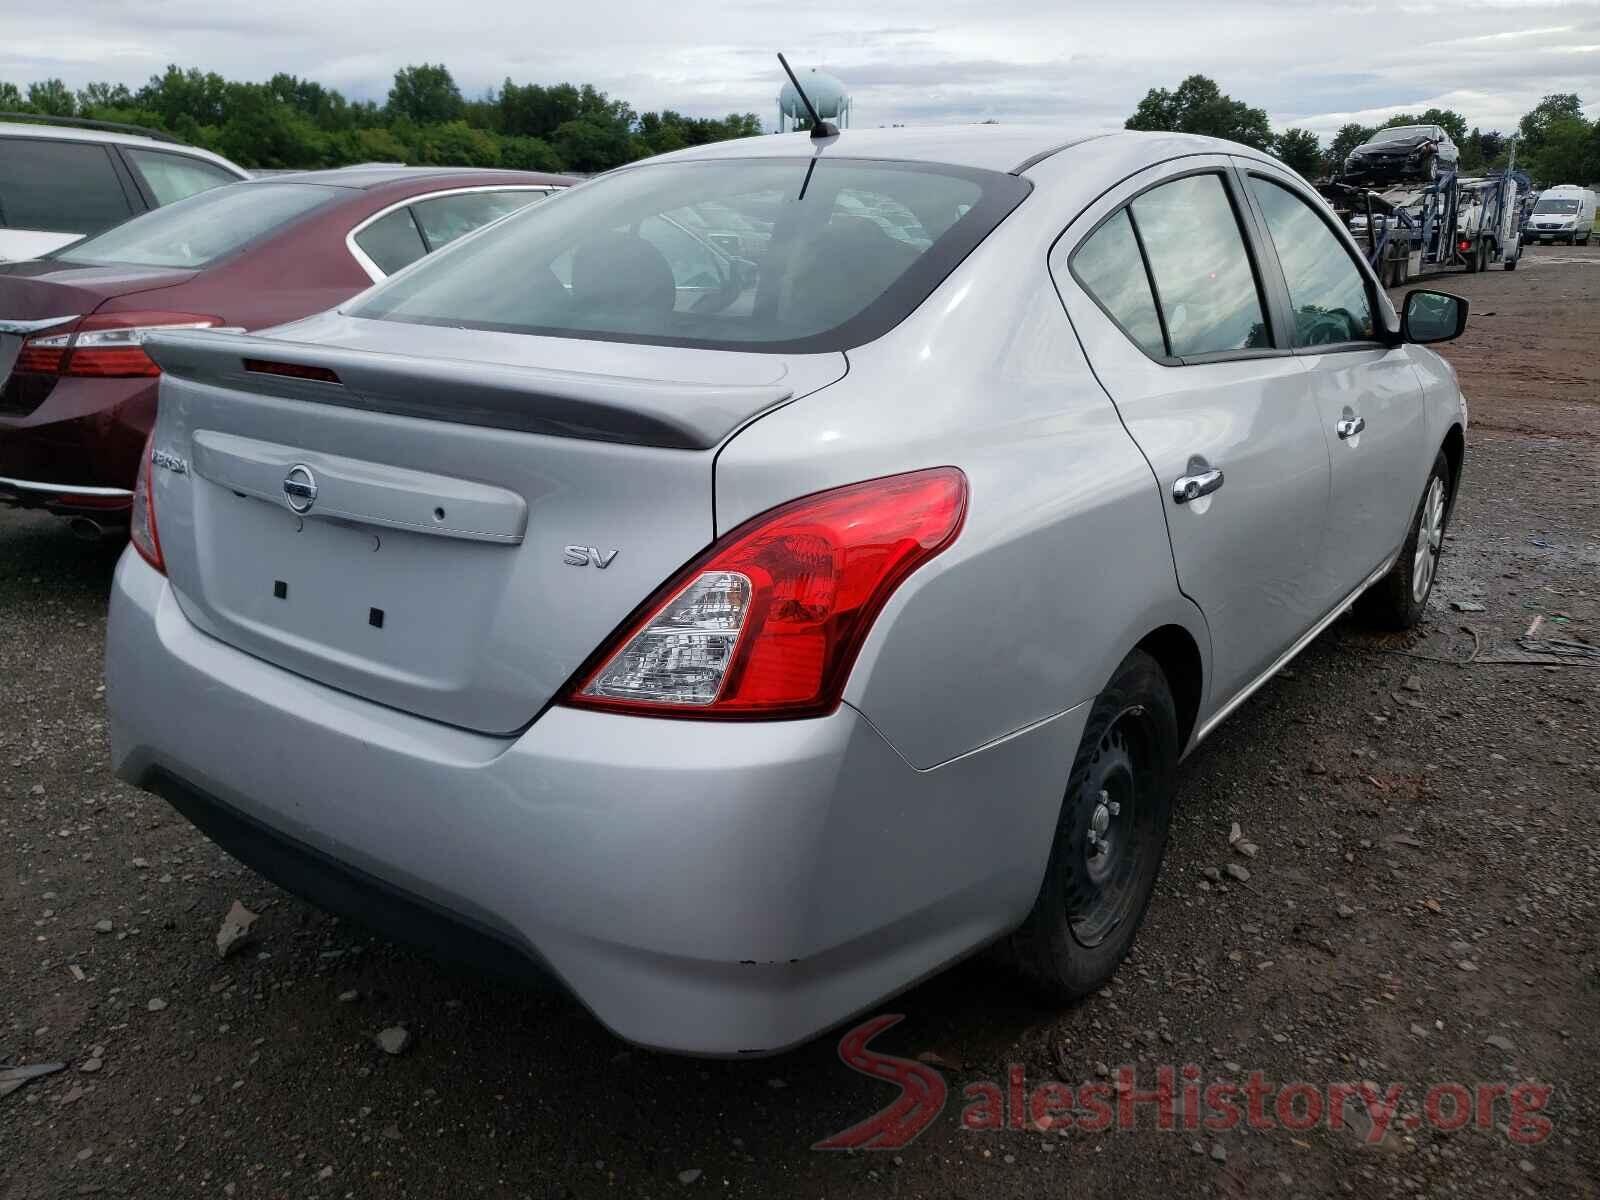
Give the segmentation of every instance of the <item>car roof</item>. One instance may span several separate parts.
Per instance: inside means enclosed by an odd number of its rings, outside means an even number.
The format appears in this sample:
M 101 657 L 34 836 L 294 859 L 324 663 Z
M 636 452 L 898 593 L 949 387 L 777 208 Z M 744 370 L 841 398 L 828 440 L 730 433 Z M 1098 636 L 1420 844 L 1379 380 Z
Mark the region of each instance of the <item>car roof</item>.
M 148 149 L 200 158 L 237 173 L 243 178 L 249 177 L 246 170 L 222 156 L 195 146 L 174 140 L 159 139 L 136 133 L 84 128 L 61 124 L 39 124 L 0 120 L 0 137 L 21 137 L 120 145 Z
M 491 168 L 421 166 L 415 167 L 396 164 L 363 164 L 319 170 L 283 172 L 261 177 L 256 181 L 263 183 L 308 183 L 365 190 L 397 183 L 437 180 L 445 183 L 472 178 L 491 183 L 499 181 L 527 185 L 547 184 L 557 186 L 575 183 L 576 179 L 554 174 Z
M 1119 130 L 1090 136 L 1064 127 L 1047 125 L 972 125 L 843 130 L 836 138 L 812 140 L 808 133 L 766 135 L 712 143 L 660 156 L 646 162 L 759 157 L 810 157 L 819 150 L 824 157 L 861 158 L 936 163 L 1020 174 L 1060 152 L 1082 147 L 1081 153 L 1117 152 L 1118 158 L 1139 142 L 1149 143 L 1147 148 L 1170 156 L 1204 153 L 1240 154 L 1260 158 L 1265 156 L 1241 144 L 1196 135 Z

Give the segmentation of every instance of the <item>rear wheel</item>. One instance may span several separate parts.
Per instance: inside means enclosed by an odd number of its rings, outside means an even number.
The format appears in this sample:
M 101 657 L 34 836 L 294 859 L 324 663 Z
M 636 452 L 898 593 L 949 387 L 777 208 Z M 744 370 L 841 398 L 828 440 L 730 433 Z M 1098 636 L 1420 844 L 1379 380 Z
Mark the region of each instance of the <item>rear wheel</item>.
M 1437 567 L 1450 511 L 1450 477 L 1448 461 L 1442 451 L 1436 457 L 1405 544 L 1390 571 L 1359 598 L 1357 605 L 1359 614 L 1374 625 L 1398 631 L 1412 628 L 1420 621 L 1437 574 Z
M 1154 659 L 1139 650 L 1126 657 L 1093 705 L 1068 782 L 1044 882 L 1029 917 L 1010 939 L 1011 958 L 1030 979 L 1061 1000 L 1077 999 L 1103 986 L 1127 953 L 1151 897 L 1168 835 L 1179 747 L 1175 706 L 1166 678 Z

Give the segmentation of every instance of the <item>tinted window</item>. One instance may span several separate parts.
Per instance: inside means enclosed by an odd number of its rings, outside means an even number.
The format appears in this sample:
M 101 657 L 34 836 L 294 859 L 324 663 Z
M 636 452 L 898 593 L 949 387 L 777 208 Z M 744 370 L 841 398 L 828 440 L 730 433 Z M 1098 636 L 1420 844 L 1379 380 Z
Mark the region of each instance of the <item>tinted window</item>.
M 1397 140 L 1418 136 L 1434 137 L 1439 136 L 1439 131 L 1433 127 L 1423 126 L 1403 126 L 1389 128 L 1379 131 L 1370 138 L 1366 144 L 1381 144 L 1388 141 Z
M 1283 186 L 1252 175 L 1249 185 L 1261 208 L 1288 287 L 1295 320 L 1292 343 L 1297 346 L 1321 345 L 1373 339 L 1374 333 L 1373 315 L 1365 277 L 1327 224 L 1306 203 Z
M 1152 356 L 1164 356 L 1166 351 L 1148 275 L 1126 210 L 1122 210 L 1099 227 L 1073 255 L 1070 265 L 1075 278 L 1138 345 Z
M 379 219 L 355 236 L 356 243 L 383 274 L 392 274 L 428 253 L 409 208 L 400 208 Z
M 211 188 L 240 181 L 238 176 L 206 161 L 189 156 L 124 147 L 124 154 L 132 164 L 159 205 L 166 205 Z
M 53 257 L 72 262 L 132 264 L 181 267 L 201 267 L 279 228 L 316 207 L 348 194 L 345 190 L 305 184 L 238 183 L 196 194 L 173 204 L 147 212 L 117 228 L 56 253 Z
M 852 160 L 762 158 L 657 164 L 621 170 L 543 202 L 536 217 L 514 215 L 461 247 L 379 288 L 348 310 L 362 317 L 532 333 L 699 346 L 795 351 L 841 349 L 880 335 L 904 318 L 1029 190 L 1028 182 L 1009 175 L 956 167 Z
M 1240 228 L 1220 176 L 1205 173 L 1176 180 L 1144 193 L 1130 205 L 1147 252 L 1173 355 L 1180 357 L 1267 347 L 1271 344 L 1256 283 Z
M 106 148 L 99 144 L 63 142 L 24 138 L 0 138 L 0 221 L 11 228 L 66 233 L 93 234 L 126 219 L 133 211 Z
M 429 249 L 436 250 L 463 235 L 542 198 L 544 193 L 536 191 L 502 191 L 466 193 L 423 200 L 412 206 Z

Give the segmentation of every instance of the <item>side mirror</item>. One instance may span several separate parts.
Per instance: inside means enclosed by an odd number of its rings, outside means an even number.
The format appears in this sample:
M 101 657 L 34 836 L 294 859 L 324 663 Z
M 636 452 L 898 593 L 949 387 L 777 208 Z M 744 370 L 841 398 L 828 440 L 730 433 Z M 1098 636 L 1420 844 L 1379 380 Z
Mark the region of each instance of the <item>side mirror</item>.
M 1443 292 L 1418 289 L 1407 292 L 1403 307 L 1401 335 L 1403 341 L 1418 344 L 1436 343 L 1455 339 L 1465 331 L 1470 304 L 1466 298 Z

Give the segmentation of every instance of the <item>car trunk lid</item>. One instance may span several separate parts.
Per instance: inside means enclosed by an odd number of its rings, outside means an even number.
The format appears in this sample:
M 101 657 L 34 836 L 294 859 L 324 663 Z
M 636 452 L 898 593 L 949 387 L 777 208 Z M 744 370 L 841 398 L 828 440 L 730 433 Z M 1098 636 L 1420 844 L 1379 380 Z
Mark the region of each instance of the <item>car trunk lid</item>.
M 12 380 L 12 372 L 25 338 L 34 332 L 69 333 L 79 318 L 89 314 L 110 299 L 184 283 L 193 278 L 195 271 L 140 267 L 72 265 L 50 260 L 0 263 L 0 414 L 12 416 L 26 415 L 47 397 L 54 384 L 53 376 Z
M 163 370 L 154 488 L 160 543 L 180 606 L 198 627 L 241 650 L 341 690 L 425 717 L 484 732 L 509 733 L 530 722 L 601 642 L 714 534 L 712 464 L 718 446 L 743 422 L 844 374 L 843 355 L 774 356 L 585 342 L 476 331 L 410 328 L 329 316 L 280 330 L 294 341 L 224 334 L 163 334 L 145 344 Z M 420 331 L 428 356 L 396 352 L 415 349 Z

